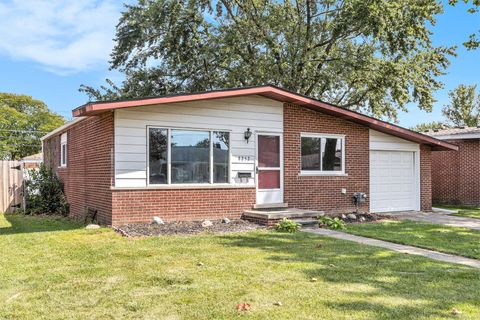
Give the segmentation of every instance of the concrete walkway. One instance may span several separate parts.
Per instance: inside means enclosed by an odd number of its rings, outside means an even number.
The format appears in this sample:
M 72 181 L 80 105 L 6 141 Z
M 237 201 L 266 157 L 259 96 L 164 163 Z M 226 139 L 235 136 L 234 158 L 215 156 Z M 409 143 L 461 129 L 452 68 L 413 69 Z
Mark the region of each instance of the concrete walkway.
M 409 220 L 434 223 L 455 227 L 460 227 L 472 229 L 476 230 L 480 230 L 480 219 L 471 218 L 465 217 L 453 216 L 445 212 L 425 212 L 407 211 L 409 212 L 389 213 L 387 214 L 391 216 L 403 220 Z
M 403 245 L 385 241 L 364 237 L 349 234 L 342 232 L 332 230 L 317 228 L 302 228 L 302 231 L 349 241 L 372 246 L 384 248 L 398 252 L 421 256 L 444 262 L 459 264 L 476 268 L 480 268 L 480 260 L 472 259 L 450 254 L 442 253 L 426 249 L 418 248 L 413 246 Z

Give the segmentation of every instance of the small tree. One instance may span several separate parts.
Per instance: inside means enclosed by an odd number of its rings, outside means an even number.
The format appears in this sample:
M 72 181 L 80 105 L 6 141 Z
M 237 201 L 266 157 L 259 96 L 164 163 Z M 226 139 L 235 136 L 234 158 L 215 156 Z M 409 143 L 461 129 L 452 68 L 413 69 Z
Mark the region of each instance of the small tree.
M 29 171 L 30 179 L 26 180 L 25 185 L 26 211 L 27 214 L 59 214 L 64 216 L 68 215 L 68 205 L 63 190 L 63 184 L 51 169 L 42 164 L 39 170 L 33 170 Z
M 450 100 L 450 104 L 444 106 L 442 110 L 443 115 L 455 126 L 475 126 L 479 125 L 480 109 L 480 96 L 476 92 L 476 85 L 464 85 L 462 84 L 449 92 Z

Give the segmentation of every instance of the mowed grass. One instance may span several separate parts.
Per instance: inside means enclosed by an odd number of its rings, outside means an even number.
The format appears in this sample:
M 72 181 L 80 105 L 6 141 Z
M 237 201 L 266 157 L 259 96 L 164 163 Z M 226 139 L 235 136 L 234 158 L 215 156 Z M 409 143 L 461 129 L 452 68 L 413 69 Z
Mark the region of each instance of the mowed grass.
M 461 319 L 480 319 L 480 270 L 462 266 L 443 263 L 427 259 L 305 233 L 289 234 L 261 231 L 223 235 L 204 234 L 195 236 L 179 236 L 133 239 L 123 238 L 109 229 L 87 230 L 76 224 L 62 219 L 55 219 L 0 215 L 0 319 L 270 319 L 452 319 L 451 308 L 462 310 Z M 240 313 L 234 307 L 242 301 L 251 304 L 251 311 Z
M 476 218 L 480 219 L 480 208 L 468 207 L 464 206 L 444 205 L 434 205 L 434 207 L 447 209 L 451 210 L 455 210 L 458 212 L 451 215 L 458 216 Z
M 480 259 L 480 231 L 463 228 L 452 227 L 436 224 L 406 220 L 402 221 L 385 221 L 376 223 L 358 224 L 349 224 L 346 232 L 357 235 L 389 241 L 397 243 L 415 246 L 477 259 Z

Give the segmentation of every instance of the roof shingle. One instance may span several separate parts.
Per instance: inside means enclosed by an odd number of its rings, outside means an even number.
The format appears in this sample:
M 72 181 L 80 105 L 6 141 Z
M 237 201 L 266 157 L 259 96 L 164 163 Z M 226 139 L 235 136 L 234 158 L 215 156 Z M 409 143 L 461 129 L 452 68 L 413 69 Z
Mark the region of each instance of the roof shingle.
M 449 128 L 434 130 L 430 130 L 423 132 L 424 134 L 435 137 L 436 136 L 446 136 L 463 135 L 476 134 L 480 134 L 480 127 L 451 127 L 453 128 Z

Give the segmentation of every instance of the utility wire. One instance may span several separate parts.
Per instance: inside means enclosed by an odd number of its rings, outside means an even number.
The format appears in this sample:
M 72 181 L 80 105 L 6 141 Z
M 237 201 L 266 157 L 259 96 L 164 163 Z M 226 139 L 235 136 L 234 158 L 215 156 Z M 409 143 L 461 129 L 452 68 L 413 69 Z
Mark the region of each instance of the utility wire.
M 19 139 L 28 140 L 26 139 L 33 140 L 41 140 L 41 137 L 31 136 L 26 136 L 28 137 L 22 136 L 14 136 L 16 135 L 5 136 L 1 135 L 0 138 L 11 139 Z M 0 134 L 2 134 L 1 131 Z
M 41 139 L 41 137 L 32 136 L 18 135 L 11 135 L 7 136 L 1 135 L 2 133 L 0 132 L 0 138 L 4 138 L 2 139 L 0 139 L 0 141 L 9 139 L 23 141 L 31 140 L 32 141 L 40 141 Z
M 38 145 L 22 144 L 5 144 L 7 145 L 0 144 L 0 146 L 5 147 L 17 147 L 21 146 L 28 147 L 38 147 L 42 145 Z
M 50 131 L 46 131 L 30 130 L 16 130 L 4 129 L 0 129 L 0 131 L 12 132 L 29 133 L 34 133 L 32 132 L 41 133 L 47 133 Z

